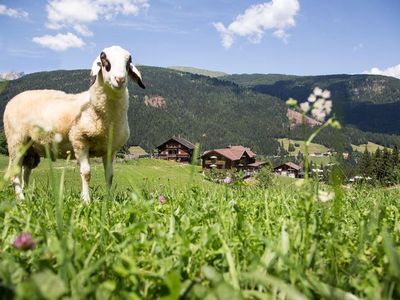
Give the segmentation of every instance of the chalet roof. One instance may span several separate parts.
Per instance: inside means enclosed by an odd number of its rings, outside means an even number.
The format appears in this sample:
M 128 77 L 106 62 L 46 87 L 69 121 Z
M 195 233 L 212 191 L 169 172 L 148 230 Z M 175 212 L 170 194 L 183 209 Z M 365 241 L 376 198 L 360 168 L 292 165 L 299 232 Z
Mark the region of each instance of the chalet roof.
M 173 139 L 179 143 L 180 143 L 190 149 L 195 149 L 195 145 L 189 141 L 181 137 L 174 137 L 171 139 Z
M 174 136 L 158 146 L 155 148 L 159 148 L 168 142 L 172 140 L 173 140 L 183 145 L 189 149 L 191 150 L 195 149 L 195 145 L 189 141 L 179 136 L 177 137 Z
M 250 157 L 254 157 L 257 155 L 249 148 L 244 147 L 241 145 L 234 145 L 229 147 L 230 149 L 239 150 L 245 150 L 248 154 Z
M 293 169 L 297 170 L 301 170 L 301 166 L 298 165 L 292 162 L 288 162 L 286 163 L 285 163 L 274 168 L 275 169 L 280 168 L 286 165 L 287 166 Z
M 257 167 L 267 164 L 267 162 L 265 161 L 257 161 L 255 162 L 247 165 L 250 167 Z
M 231 146 L 227 148 L 218 149 L 210 150 L 205 152 L 202 157 L 207 154 L 213 152 L 215 152 L 231 160 L 231 161 L 240 160 L 242 156 L 246 153 L 251 158 L 255 157 L 256 155 L 255 153 L 250 150 L 250 148 L 246 148 L 240 145 L 235 145 L 237 146 Z

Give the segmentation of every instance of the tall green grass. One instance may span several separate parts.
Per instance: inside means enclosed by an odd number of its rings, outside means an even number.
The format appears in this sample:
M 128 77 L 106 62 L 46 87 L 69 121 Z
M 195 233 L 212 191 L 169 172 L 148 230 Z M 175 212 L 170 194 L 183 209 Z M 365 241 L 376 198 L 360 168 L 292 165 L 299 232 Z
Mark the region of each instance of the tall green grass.
M 103 173 L 99 165 L 95 166 L 91 205 L 84 205 L 79 197 L 78 174 L 72 165 L 63 169 L 58 165 L 40 169 L 34 180 L 34 185 L 26 192 L 26 201 L 16 202 L 11 187 L 0 190 L 0 295 L 10 298 L 27 299 L 91 299 L 183 299 L 355 299 L 359 298 L 388 299 L 400 297 L 400 240 L 399 189 L 352 189 L 338 193 L 334 200 L 324 203 L 316 201 L 316 185 L 275 185 L 263 190 L 253 185 L 223 186 L 204 182 L 195 167 L 149 160 L 117 165 L 115 179 L 117 187 L 111 200 L 103 188 Z M 33 250 L 23 251 L 12 247 L 13 240 L 20 232 L 30 232 L 37 245 Z M 160 204 L 158 198 L 162 194 L 166 199 L 166 204 Z

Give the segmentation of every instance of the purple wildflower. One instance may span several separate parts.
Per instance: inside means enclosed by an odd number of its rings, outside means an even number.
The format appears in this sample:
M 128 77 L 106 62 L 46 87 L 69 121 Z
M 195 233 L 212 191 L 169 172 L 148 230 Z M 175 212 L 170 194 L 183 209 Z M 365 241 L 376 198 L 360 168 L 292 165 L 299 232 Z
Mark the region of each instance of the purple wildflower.
M 14 240 L 13 245 L 16 248 L 22 250 L 28 250 L 34 248 L 35 244 L 34 240 L 32 239 L 32 235 L 29 233 L 23 232 Z
M 232 178 L 229 176 L 228 176 L 224 179 L 224 183 L 227 184 L 233 183 L 232 182 Z
M 158 199 L 160 204 L 165 204 L 166 202 L 166 198 L 162 195 L 160 195 Z

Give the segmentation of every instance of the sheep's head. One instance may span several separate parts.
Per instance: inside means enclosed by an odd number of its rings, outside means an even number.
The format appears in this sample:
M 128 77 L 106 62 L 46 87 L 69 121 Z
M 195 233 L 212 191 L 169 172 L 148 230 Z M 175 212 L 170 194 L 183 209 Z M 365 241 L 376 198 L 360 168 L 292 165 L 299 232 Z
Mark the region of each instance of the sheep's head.
M 124 89 L 126 86 L 128 77 L 135 81 L 141 88 L 145 88 L 139 71 L 132 63 L 132 59 L 130 53 L 126 50 L 118 46 L 112 46 L 103 50 L 93 63 L 91 71 L 91 86 L 96 80 L 96 78 L 100 78 L 103 83 L 109 86 L 113 89 Z

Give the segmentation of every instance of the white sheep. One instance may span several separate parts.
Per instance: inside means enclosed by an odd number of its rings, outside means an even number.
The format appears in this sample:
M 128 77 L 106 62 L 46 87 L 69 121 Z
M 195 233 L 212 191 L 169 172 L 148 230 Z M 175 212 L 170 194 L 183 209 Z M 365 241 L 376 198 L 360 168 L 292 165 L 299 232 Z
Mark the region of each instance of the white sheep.
M 24 200 L 23 187 L 28 184 L 30 173 L 39 163 L 41 156 L 46 156 L 46 146 L 54 140 L 58 140 L 58 157 L 65 158 L 69 153 L 79 161 L 82 184 L 82 198 L 87 204 L 90 200 L 89 192 L 90 170 L 89 157 L 102 157 L 107 187 L 111 188 L 113 173 L 112 161 L 117 150 L 127 142 L 130 133 L 127 114 L 129 97 L 127 87 L 127 76 L 133 79 L 140 87 L 145 88 L 142 82 L 141 74 L 132 63 L 131 56 L 129 52 L 118 46 L 112 46 L 103 50 L 93 63 L 91 71 L 91 85 L 88 91 L 78 94 L 67 94 L 61 91 L 51 90 L 34 90 L 21 93 L 10 100 L 5 109 L 4 116 L 4 128 L 8 144 L 9 156 L 9 173 L 18 198 Z

